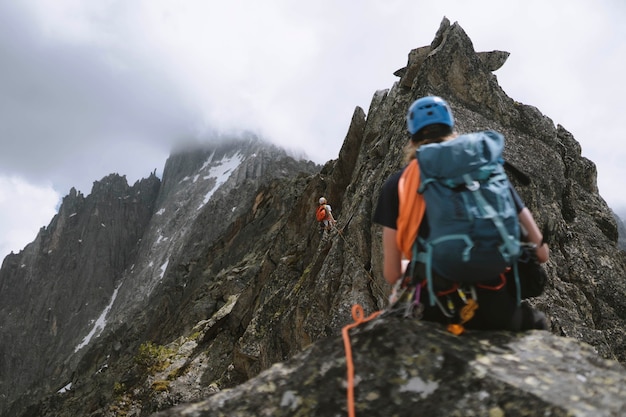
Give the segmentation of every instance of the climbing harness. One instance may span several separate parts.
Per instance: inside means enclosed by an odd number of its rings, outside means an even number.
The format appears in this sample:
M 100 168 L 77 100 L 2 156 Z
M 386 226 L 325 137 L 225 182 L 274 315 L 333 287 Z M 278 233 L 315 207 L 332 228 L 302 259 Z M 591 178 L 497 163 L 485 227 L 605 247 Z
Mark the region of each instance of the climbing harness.
M 392 295 L 395 299 L 390 298 L 390 305 L 385 311 L 377 311 L 365 318 L 363 307 L 358 304 L 353 305 L 351 311 L 354 322 L 347 325 L 342 328 L 342 335 L 346 357 L 347 377 L 347 405 L 349 417 L 355 417 L 354 386 L 354 366 L 349 331 L 354 328 L 375 318 L 385 313 L 391 313 L 400 311 L 404 317 L 416 316 L 420 318 L 423 306 L 420 302 L 421 289 L 422 285 L 420 284 L 413 287 L 402 285 L 402 279 L 394 288 Z M 476 299 L 475 289 L 472 286 L 471 293 L 473 298 L 468 297 L 463 290 L 459 288 L 455 288 L 460 297 L 466 304 L 460 311 L 460 324 L 450 324 L 447 330 L 456 335 L 461 335 L 464 331 L 463 324 L 470 320 L 478 306 Z M 440 307 L 445 314 L 451 318 L 454 313 L 454 305 L 448 297 L 449 304 L 447 308 L 449 311 L 440 303 Z M 393 308 L 399 304 L 400 308 Z
M 400 313 L 401 316 L 405 318 L 412 318 L 421 319 L 424 305 L 420 303 L 421 291 L 421 285 L 412 286 L 407 283 L 408 277 L 405 278 L 396 282 L 389 297 L 389 305 L 384 311 L 385 314 L 393 314 Z
M 458 336 L 464 333 L 465 329 L 464 324 L 468 322 L 474 316 L 475 312 L 478 308 L 478 303 L 475 298 L 466 298 L 464 293 L 459 289 L 458 291 L 459 295 L 466 304 L 459 310 L 459 316 L 460 322 L 448 324 L 447 329 L 450 333 Z
M 424 306 L 420 301 L 421 289 L 425 282 L 421 282 L 414 286 L 408 285 L 408 276 L 397 282 L 392 291 L 387 309 L 375 312 L 365 318 L 363 307 L 358 304 L 353 305 L 351 311 L 354 322 L 342 327 L 342 335 L 346 357 L 347 377 L 347 405 L 349 417 L 355 417 L 354 388 L 354 366 L 349 331 L 354 328 L 379 316 L 400 312 L 403 317 L 412 317 L 420 319 Z M 465 329 L 464 324 L 472 319 L 478 307 L 476 289 L 475 285 L 467 285 L 464 290 L 455 282 L 451 288 L 437 293 L 437 304 L 444 315 L 451 319 L 455 316 L 456 308 L 450 296 L 456 293 L 464 304 L 458 312 L 459 322 L 447 325 L 447 330 L 451 333 L 458 336 L 464 333 Z M 504 286 L 506 278 L 502 277 L 502 282 L 494 286 L 476 285 L 488 289 L 498 290 Z M 446 297 L 446 306 L 440 301 L 442 297 Z
M 502 289 L 506 283 L 506 279 L 503 274 L 496 285 L 478 284 L 465 284 L 453 283 L 448 289 L 437 291 L 434 302 L 444 317 L 454 322 L 447 325 L 447 330 L 456 335 L 464 333 L 465 329 L 464 325 L 472 319 L 479 306 L 476 288 L 496 291 Z M 421 289 L 427 285 L 426 280 L 414 285 L 410 285 L 410 278 L 406 276 L 395 284 L 389 299 L 389 306 L 383 313 L 388 314 L 398 314 L 405 318 L 421 319 L 425 306 L 420 301 Z M 459 298 L 456 304 L 453 298 Z M 458 307 L 459 301 L 463 305 Z
M 444 316 L 451 320 L 458 316 L 458 322 L 448 324 L 446 328 L 449 332 L 457 336 L 462 334 L 465 330 L 464 324 L 471 320 L 479 306 L 475 285 L 466 285 L 465 289 L 455 282 L 451 288 L 437 293 L 434 300 L 436 305 Z M 457 316 L 457 306 L 451 297 L 455 294 L 464 305 L 458 311 Z M 445 297 L 445 303 L 441 301 Z M 423 283 L 417 286 L 425 285 Z

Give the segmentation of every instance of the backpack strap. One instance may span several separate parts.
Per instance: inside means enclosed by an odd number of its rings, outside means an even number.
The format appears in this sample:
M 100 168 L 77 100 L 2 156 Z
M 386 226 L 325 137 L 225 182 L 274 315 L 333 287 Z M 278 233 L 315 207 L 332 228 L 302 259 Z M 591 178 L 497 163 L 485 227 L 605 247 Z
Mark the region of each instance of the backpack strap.
M 521 305 L 521 285 L 519 280 L 519 276 L 517 263 L 517 259 L 520 253 L 520 248 L 514 242 L 512 237 L 508 233 L 503 223 L 502 219 L 491 205 L 484 198 L 480 190 L 480 183 L 473 180 L 469 174 L 465 174 L 463 177 L 465 181 L 467 189 L 471 192 L 475 199 L 479 208 L 491 219 L 498 230 L 504 242 L 500 248 L 500 252 L 505 259 L 512 263 L 515 281 L 517 297 L 517 306 Z
M 502 219 L 491 205 L 484 198 L 480 190 L 480 183 L 472 179 L 472 178 L 468 173 L 463 176 L 467 188 L 472 194 L 477 202 L 477 206 L 485 215 L 485 217 L 491 219 L 498 231 L 504 243 L 500 248 L 500 251 L 505 260 L 513 264 L 520 252 L 519 246 L 515 244 L 512 238 L 508 233 L 503 223 Z
M 518 263 L 517 262 L 513 262 L 512 269 L 513 267 L 514 276 L 516 287 L 516 296 L 517 306 L 521 306 L 521 285 L 519 275 Z
M 438 299 L 434 291 L 432 271 L 432 246 L 428 245 L 425 245 L 425 252 L 420 252 L 417 238 L 412 246 L 413 260 L 410 265 L 411 268 L 410 273 L 413 278 L 414 275 L 416 262 L 423 263 L 425 267 L 425 272 L 430 305 L 431 307 L 434 306 Z
M 423 195 L 417 192 L 420 185 L 420 169 L 417 160 L 413 159 L 404 170 L 398 182 L 399 212 L 396 224 L 397 228 L 396 244 L 406 258 L 410 260 L 413 254 L 412 248 L 418 234 L 419 227 L 423 219 L 426 207 L 425 201 Z

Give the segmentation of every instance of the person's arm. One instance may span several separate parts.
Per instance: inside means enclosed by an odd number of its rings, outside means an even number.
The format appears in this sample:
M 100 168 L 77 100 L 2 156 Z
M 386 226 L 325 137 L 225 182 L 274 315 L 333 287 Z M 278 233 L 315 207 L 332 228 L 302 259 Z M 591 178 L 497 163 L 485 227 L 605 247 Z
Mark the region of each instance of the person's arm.
M 402 275 L 402 255 L 396 244 L 396 239 L 397 231 L 389 227 L 383 227 L 382 234 L 383 256 L 383 276 L 389 284 L 394 285 L 398 279 L 400 279 Z
M 327 219 L 333 224 L 337 223 L 332 214 L 332 207 L 331 209 L 329 205 L 327 205 L 328 211 L 327 209 L 328 216 L 327 214 Z
M 536 223 L 529 209 L 525 207 L 518 214 L 520 222 L 527 234 L 528 241 L 533 243 L 537 246 L 536 250 L 537 258 L 540 263 L 545 263 L 549 258 L 549 249 L 547 244 L 543 242 L 543 236 Z

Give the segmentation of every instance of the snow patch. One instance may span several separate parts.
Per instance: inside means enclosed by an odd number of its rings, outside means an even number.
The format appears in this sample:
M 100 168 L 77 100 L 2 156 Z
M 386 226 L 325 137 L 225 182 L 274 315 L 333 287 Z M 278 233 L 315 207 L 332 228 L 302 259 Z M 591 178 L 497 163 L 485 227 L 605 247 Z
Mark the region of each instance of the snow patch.
M 113 293 L 110 301 L 96 321 L 92 329 L 86 337 L 82 341 L 79 345 L 77 345 L 74 351 L 76 353 L 85 346 L 95 337 L 99 336 L 102 332 L 102 330 L 107 326 L 106 317 L 110 311 L 117 296 L 119 288 L 121 287 L 121 282 Z
M 105 363 L 96 371 L 96 374 L 98 374 L 102 373 L 107 370 L 109 366 L 107 365 L 109 364 Z M 108 357 L 107 358 L 108 360 Z
M 203 165 L 200 170 L 202 170 L 207 167 L 207 166 L 213 162 L 213 159 L 215 155 L 216 150 L 213 150 L 213 151 L 209 157 L 207 159 Z
M 66 393 L 70 391 L 72 386 L 72 383 L 70 382 L 62 388 L 57 391 L 57 393 L 62 394 Z
M 215 178 L 215 184 L 206 194 L 202 203 L 198 208 L 199 210 L 207 203 L 218 188 L 228 180 L 234 170 L 240 165 L 243 160 L 243 155 L 239 152 L 230 158 L 226 156 L 216 163 L 203 178 L 207 180 Z M 212 154 L 208 161 L 203 166 L 200 170 L 204 170 L 212 160 L 213 156 Z
M 158 244 L 162 242 L 162 241 L 166 241 L 170 239 L 168 237 L 164 237 L 164 236 L 160 234 L 157 239 L 155 243 L 156 244 Z
M 167 267 L 169 263 L 169 257 L 161 266 L 159 269 L 160 271 L 160 277 L 158 277 L 162 280 L 166 271 Z

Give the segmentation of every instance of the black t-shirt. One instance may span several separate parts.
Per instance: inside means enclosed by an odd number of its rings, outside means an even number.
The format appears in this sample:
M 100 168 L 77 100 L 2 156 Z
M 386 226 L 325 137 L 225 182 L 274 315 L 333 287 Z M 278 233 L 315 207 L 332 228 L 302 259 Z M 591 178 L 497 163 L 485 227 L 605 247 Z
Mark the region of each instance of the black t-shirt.
M 373 218 L 373 222 L 393 229 L 397 229 L 397 221 L 399 209 L 398 183 L 403 171 L 403 169 L 391 175 L 386 181 L 382 188 L 375 211 Z M 512 185 L 510 187 L 512 196 L 518 213 L 525 207 L 524 203 Z M 427 207 L 426 216 L 428 210 Z
M 373 218 L 373 222 L 393 229 L 397 229 L 397 219 L 399 212 L 399 206 L 398 183 L 403 171 L 403 169 L 393 174 L 387 179 L 382 188 L 375 211 Z

